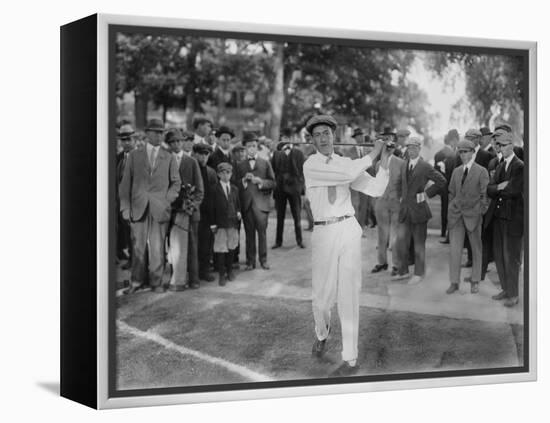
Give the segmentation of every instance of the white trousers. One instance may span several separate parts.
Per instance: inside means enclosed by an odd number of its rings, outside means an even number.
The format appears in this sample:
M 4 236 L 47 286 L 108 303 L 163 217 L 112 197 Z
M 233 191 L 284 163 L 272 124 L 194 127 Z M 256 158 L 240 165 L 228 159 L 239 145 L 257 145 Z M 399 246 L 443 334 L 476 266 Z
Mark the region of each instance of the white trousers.
M 311 239 L 312 251 L 312 303 L 316 335 L 319 340 L 327 339 L 329 331 L 332 307 L 336 301 L 342 330 L 342 359 L 346 361 L 357 360 L 358 350 L 359 298 L 361 287 L 361 240 L 362 230 L 356 219 L 349 218 L 340 222 L 332 224 L 315 226 Z

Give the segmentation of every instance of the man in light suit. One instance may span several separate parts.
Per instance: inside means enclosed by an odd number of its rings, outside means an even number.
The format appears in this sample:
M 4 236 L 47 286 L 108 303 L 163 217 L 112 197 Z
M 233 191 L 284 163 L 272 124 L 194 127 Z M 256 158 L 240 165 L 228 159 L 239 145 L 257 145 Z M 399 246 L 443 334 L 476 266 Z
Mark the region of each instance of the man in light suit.
M 496 300 L 505 300 L 504 305 L 508 307 L 512 307 L 519 303 L 519 272 L 522 260 L 524 221 L 524 163 L 515 155 L 512 134 L 506 133 L 498 137 L 496 141 L 505 161 L 499 163 L 488 186 L 488 195 L 492 200 L 486 215 L 485 225 L 493 224 L 493 246 L 495 262 L 502 290 L 499 294 L 492 297 Z
M 387 157 L 389 170 L 389 182 L 383 194 L 375 200 L 375 213 L 378 226 L 378 263 L 370 272 L 375 273 L 388 269 L 387 250 L 390 245 L 390 236 L 391 234 L 392 268 L 392 276 L 402 278 L 408 277 L 408 272 L 402 275 L 398 275 L 402 259 L 406 259 L 399 256 L 397 247 L 395 244 L 396 236 L 395 236 L 399 222 L 400 201 L 402 196 L 402 183 L 405 171 L 404 160 L 398 157 L 394 153 L 397 144 L 391 142 L 387 142 L 382 152 L 382 158 Z M 376 170 L 379 171 L 379 163 L 377 163 Z
M 414 246 L 414 276 L 407 282 L 412 285 L 422 281 L 425 274 L 425 244 L 427 236 L 427 222 L 433 216 L 426 200 L 436 195 L 442 190 L 448 188 L 444 177 L 429 164 L 420 157 L 421 141 L 415 137 L 411 137 L 407 142 L 407 153 L 408 157 L 402 184 L 402 197 L 399 215 L 399 225 L 396 243 L 400 251 L 399 255 L 402 263 L 397 276 L 407 275 L 408 271 L 408 254 L 411 238 Z M 433 185 L 426 188 L 428 181 L 432 181 Z
M 129 156 L 119 188 L 120 208 L 124 219 L 131 222 L 133 246 L 133 254 L 131 278 L 131 285 L 127 293 L 133 293 L 140 287 L 149 283 L 154 292 L 164 292 L 161 279 L 164 272 L 165 262 L 165 239 L 171 215 L 171 204 L 177 198 L 181 185 L 176 158 L 169 152 L 161 148 L 160 144 L 163 140 L 164 124 L 160 119 L 152 119 L 146 127 L 147 143 L 144 149 L 132 151 Z
M 271 193 L 275 185 L 275 177 L 270 162 L 260 158 L 257 153 L 258 138 L 254 132 L 246 132 L 243 136 L 243 144 L 247 151 L 247 159 L 237 165 L 236 178 L 240 192 L 240 200 L 246 239 L 246 270 L 253 270 L 256 266 L 256 232 L 258 236 L 258 252 L 260 264 L 263 269 L 270 269 L 267 260 L 267 246 L 266 231 L 267 227 Z
M 195 159 L 185 154 L 182 148 L 184 142 L 193 140 L 193 134 L 187 132 L 182 135 L 177 131 L 170 131 L 166 134 L 165 141 L 175 156 L 177 162 L 182 185 L 179 195 L 172 205 L 173 212 L 169 238 L 170 242 L 169 256 L 172 267 L 172 274 L 169 287 L 170 291 L 182 291 L 189 287 L 196 289 L 199 285 L 198 254 L 198 235 L 195 229 L 201 218 L 199 208 L 204 196 L 204 187 L 198 163 Z M 190 274 L 187 280 L 187 273 Z
M 467 234 L 472 250 L 472 262 L 471 293 L 479 292 L 478 285 L 481 279 L 482 259 L 482 242 L 481 238 L 483 222 L 483 216 L 488 207 L 487 192 L 487 186 L 489 182 L 489 177 L 486 169 L 474 161 L 475 144 L 466 139 L 458 143 L 458 152 L 463 164 L 454 169 L 449 186 L 449 199 L 448 220 L 450 240 L 450 287 L 446 290 L 447 294 L 451 294 L 459 289 L 462 256 L 465 234 Z

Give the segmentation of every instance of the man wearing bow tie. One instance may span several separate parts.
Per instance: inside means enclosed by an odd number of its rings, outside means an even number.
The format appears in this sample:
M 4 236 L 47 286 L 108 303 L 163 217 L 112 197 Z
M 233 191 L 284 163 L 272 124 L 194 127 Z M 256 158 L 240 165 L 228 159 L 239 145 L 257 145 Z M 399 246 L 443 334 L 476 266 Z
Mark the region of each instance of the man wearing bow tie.
M 160 146 L 163 139 L 164 125 L 160 119 L 152 119 L 146 128 L 147 142 L 145 149 L 135 150 L 130 153 L 119 188 L 120 202 L 120 208 L 123 218 L 131 222 L 133 246 L 131 285 L 127 293 L 132 293 L 140 287 L 149 283 L 154 292 L 165 292 L 162 283 L 162 277 L 165 265 L 165 242 L 168 226 L 171 216 L 171 204 L 177 198 L 181 185 L 181 181 L 175 156 Z
M 383 193 L 388 183 L 387 161 L 381 164 L 381 170 L 374 179 L 365 171 L 380 154 L 384 142 L 376 141 L 373 152 L 359 159 L 354 160 L 334 154 L 334 134 L 337 124 L 334 118 L 328 115 L 318 115 L 311 118 L 305 127 L 312 136 L 317 152 L 309 157 L 304 164 L 306 192 L 311 204 L 315 228 L 311 237 L 312 251 L 312 305 L 315 324 L 316 339 L 311 352 L 314 357 L 321 358 L 325 353 L 327 340 L 330 332 L 331 312 L 332 307 L 337 301 L 342 333 L 342 364 L 331 374 L 335 376 L 352 375 L 358 371 L 358 348 L 359 298 L 361 287 L 361 242 L 362 230 L 354 216 L 350 188 L 377 197 Z
M 260 265 L 264 269 L 270 269 L 267 260 L 267 242 L 266 235 L 271 193 L 275 185 L 275 177 L 270 162 L 258 157 L 257 153 L 258 139 L 256 134 L 252 132 L 245 132 L 242 141 L 247 153 L 247 159 L 237 165 L 236 178 L 240 192 L 240 200 L 246 240 L 246 270 L 253 270 L 256 266 L 256 233 L 258 237 L 258 253 Z

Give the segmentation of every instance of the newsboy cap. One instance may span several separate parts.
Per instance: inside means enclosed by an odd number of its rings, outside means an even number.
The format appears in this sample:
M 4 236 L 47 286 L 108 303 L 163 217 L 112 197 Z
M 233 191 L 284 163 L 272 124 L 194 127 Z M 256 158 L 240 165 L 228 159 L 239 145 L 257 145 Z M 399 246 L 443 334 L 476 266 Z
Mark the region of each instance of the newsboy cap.
M 253 131 L 248 131 L 243 133 L 242 144 L 245 145 L 250 142 L 254 141 L 258 141 L 258 135 Z
M 212 153 L 212 148 L 210 145 L 203 143 L 193 144 L 193 152 L 197 154 L 208 154 Z
M 164 130 L 164 124 L 162 120 L 157 118 L 154 118 L 149 120 L 145 129 L 147 131 L 159 132 L 163 132 Z
M 410 137 L 406 142 L 406 146 L 413 145 L 420 147 L 421 147 L 422 144 L 419 138 L 417 137 Z
M 224 162 L 222 162 L 217 165 L 217 172 L 228 171 L 232 171 L 232 166 L 230 163 Z
M 193 127 L 194 129 L 198 128 L 198 126 L 205 123 L 209 123 L 211 125 L 213 124 L 212 120 L 207 117 L 203 116 L 199 117 L 197 117 L 193 119 Z
M 170 144 L 170 143 L 183 140 L 183 137 L 179 130 L 175 129 L 173 129 L 168 131 L 165 135 L 165 140 L 164 138 L 165 143 Z
M 125 139 L 130 138 L 130 136 L 134 134 L 135 132 L 133 128 L 130 124 L 124 124 L 119 128 L 117 136 L 121 139 Z
M 480 131 L 480 130 L 472 128 L 473 129 L 468 129 L 466 133 L 465 132 L 465 137 L 466 139 L 479 138 L 483 135 L 482 134 Z
M 457 151 L 465 150 L 469 150 L 474 151 L 475 149 L 474 143 L 467 139 L 462 139 L 457 145 Z
M 497 143 L 502 144 L 506 144 L 504 145 L 510 144 L 514 142 L 513 136 L 511 133 L 507 132 L 501 132 L 500 135 L 496 141 Z
M 498 130 L 503 130 L 509 133 L 512 133 L 512 128 L 509 124 L 505 123 L 499 123 L 495 128 L 495 132 Z
M 311 135 L 314 128 L 319 125 L 326 125 L 330 127 L 334 131 L 337 126 L 337 122 L 332 116 L 328 115 L 316 115 L 310 118 L 306 124 L 306 129 Z
M 219 137 L 223 134 L 228 134 L 232 138 L 236 137 L 235 136 L 234 132 L 228 127 L 226 126 L 220 126 L 216 131 L 216 136 Z

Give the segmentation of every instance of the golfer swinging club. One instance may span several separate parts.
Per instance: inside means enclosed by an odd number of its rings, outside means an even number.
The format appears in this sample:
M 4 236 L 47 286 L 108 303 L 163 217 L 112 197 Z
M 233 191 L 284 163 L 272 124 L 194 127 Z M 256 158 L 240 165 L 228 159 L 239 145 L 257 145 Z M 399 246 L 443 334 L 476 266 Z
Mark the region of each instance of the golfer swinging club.
M 303 166 L 306 189 L 306 194 L 311 204 L 315 228 L 311 238 L 312 250 L 312 303 L 316 336 L 312 351 L 314 357 L 320 358 L 325 354 L 327 337 L 330 331 L 331 309 L 336 300 L 342 331 L 342 355 L 343 363 L 330 375 L 335 376 L 344 376 L 356 373 L 359 368 L 357 361 L 358 351 L 359 297 L 361 287 L 361 228 L 354 216 L 354 209 L 351 202 L 350 188 L 374 197 L 382 195 L 388 182 L 389 174 L 386 163 L 381 162 L 380 170 L 375 178 L 364 172 L 380 154 L 384 143 L 377 140 L 372 152 L 362 158 L 353 160 L 336 155 L 333 148 L 334 134 L 337 123 L 331 115 L 318 115 L 311 118 L 306 125 L 306 129 L 312 136 L 317 152 L 309 157 Z

